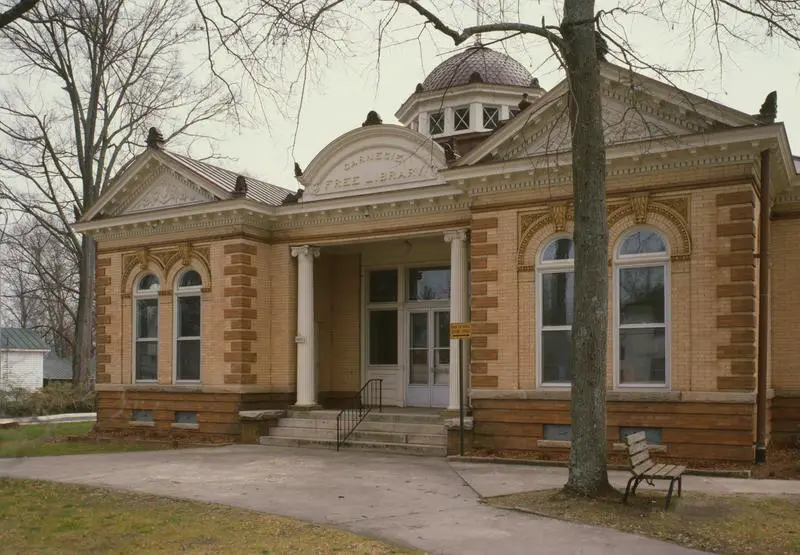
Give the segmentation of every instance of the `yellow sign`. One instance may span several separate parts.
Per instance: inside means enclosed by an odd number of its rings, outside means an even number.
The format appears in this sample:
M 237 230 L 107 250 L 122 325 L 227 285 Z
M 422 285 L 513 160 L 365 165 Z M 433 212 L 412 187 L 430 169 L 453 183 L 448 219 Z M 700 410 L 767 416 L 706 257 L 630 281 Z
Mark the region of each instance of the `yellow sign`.
M 450 339 L 466 339 L 471 337 L 471 322 L 464 322 L 462 323 L 450 323 Z

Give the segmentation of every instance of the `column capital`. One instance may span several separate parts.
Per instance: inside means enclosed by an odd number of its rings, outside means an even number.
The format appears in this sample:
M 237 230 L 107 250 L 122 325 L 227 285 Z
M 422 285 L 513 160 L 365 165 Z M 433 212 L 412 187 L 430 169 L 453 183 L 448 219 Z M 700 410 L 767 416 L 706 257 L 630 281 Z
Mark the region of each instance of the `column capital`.
M 451 230 L 445 231 L 444 236 L 445 241 L 449 243 L 454 241 L 458 241 L 462 242 L 466 241 L 468 231 L 465 229 L 459 229 L 457 230 Z
M 304 245 L 300 246 L 295 246 L 291 247 L 291 256 L 293 257 L 306 256 L 317 257 L 320 255 L 320 251 L 319 247 L 315 247 L 310 245 Z

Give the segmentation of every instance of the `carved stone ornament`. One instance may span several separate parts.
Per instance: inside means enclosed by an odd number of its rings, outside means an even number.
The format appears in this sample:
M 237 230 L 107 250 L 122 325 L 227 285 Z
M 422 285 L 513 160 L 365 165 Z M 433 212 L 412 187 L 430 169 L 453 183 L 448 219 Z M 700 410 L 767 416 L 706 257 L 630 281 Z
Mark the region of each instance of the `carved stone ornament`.
M 190 265 L 192 259 L 193 249 L 192 244 L 187 242 L 180 245 L 178 251 L 180 255 L 182 264 L 186 266 Z
M 629 200 L 632 213 L 633 213 L 635 223 L 639 225 L 646 223 L 647 219 L 649 199 L 649 195 L 646 193 L 642 194 L 638 194 L 631 196 Z
M 550 216 L 556 233 L 560 233 L 565 231 L 567 218 L 567 203 L 555 203 L 550 205 Z
M 148 248 L 140 248 L 136 253 L 136 259 L 138 263 L 142 269 L 146 269 L 149 263 L 150 259 L 150 254 Z

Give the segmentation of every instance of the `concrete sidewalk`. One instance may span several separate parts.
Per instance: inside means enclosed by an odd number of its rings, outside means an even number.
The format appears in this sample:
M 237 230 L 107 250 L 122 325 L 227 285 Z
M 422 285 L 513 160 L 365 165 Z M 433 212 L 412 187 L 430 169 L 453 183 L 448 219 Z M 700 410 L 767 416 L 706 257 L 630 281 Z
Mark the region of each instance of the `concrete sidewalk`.
M 437 554 L 458 555 L 610 555 L 634 553 L 653 555 L 687 555 L 699 552 L 617 531 L 497 509 L 481 503 L 473 488 L 492 493 L 510 488 L 500 469 L 475 465 L 455 471 L 446 460 L 359 452 L 241 446 L 181 450 L 16 459 L 0 459 L 0 476 L 22 477 L 115 488 L 230 505 L 317 522 Z M 524 487 L 530 479 L 519 473 L 514 479 Z
M 449 465 L 483 498 L 522 492 L 560 488 L 566 483 L 568 476 L 567 468 L 510 464 L 473 463 L 453 461 Z M 736 493 L 770 495 L 800 495 L 800 481 L 786 480 L 767 480 L 695 476 L 687 476 L 683 477 L 683 490 L 719 494 L 731 494 Z M 614 487 L 623 491 L 631 474 L 624 471 L 609 471 L 609 480 Z M 670 483 L 664 481 L 655 481 L 656 489 L 666 489 Z M 642 491 L 651 487 L 646 484 L 641 484 Z

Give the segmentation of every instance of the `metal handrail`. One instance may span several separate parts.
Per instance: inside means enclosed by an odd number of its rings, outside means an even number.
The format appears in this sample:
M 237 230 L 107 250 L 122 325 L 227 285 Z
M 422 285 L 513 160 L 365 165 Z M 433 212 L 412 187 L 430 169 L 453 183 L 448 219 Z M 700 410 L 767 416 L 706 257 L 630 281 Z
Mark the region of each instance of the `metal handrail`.
M 345 442 L 364 418 L 377 406 L 379 412 L 382 412 L 382 379 L 369 379 L 352 400 L 353 406 L 344 409 L 339 412 L 336 419 L 337 435 L 336 450 L 338 451 Z

